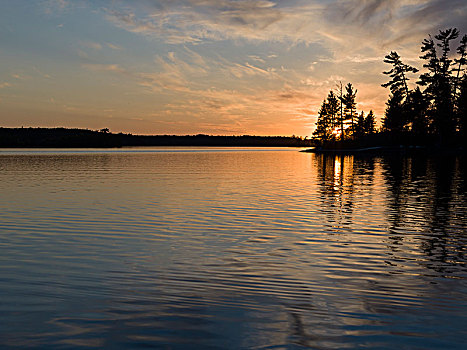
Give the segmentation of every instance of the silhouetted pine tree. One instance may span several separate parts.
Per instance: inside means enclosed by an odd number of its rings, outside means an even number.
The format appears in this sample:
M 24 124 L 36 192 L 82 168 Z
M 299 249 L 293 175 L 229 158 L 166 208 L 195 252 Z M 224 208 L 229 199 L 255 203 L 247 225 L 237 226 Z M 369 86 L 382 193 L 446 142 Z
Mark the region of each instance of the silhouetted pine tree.
M 409 100 L 406 104 L 406 112 L 409 116 L 410 124 L 411 122 L 410 129 L 415 135 L 422 136 L 427 134 L 429 130 L 428 127 L 429 127 L 427 115 L 430 104 L 418 86 L 415 90 L 410 92 Z
M 339 82 L 338 89 L 338 91 L 339 95 L 337 96 L 339 103 L 338 123 L 338 125 L 340 128 L 340 136 L 341 140 L 344 140 L 345 136 L 344 122 L 345 120 L 343 104 L 343 87 L 342 82 Z
M 442 142 L 448 140 L 450 136 L 453 136 L 456 128 L 454 115 L 453 90 L 451 83 L 451 65 L 452 61 L 449 57 L 450 47 L 450 42 L 458 37 L 459 31 L 455 28 L 451 28 L 444 31 L 439 31 L 435 38 L 438 42 L 436 45 L 431 36 L 423 41 L 421 51 L 425 54 L 419 57 L 427 61 L 423 66 L 429 71 L 420 76 L 419 84 L 426 87 L 424 92 L 426 97 L 431 101 L 431 115 L 433 131 L 440 136 Z M 439 58 L 436 50 L 436 46 L 441 47 L 441 55 Z
M 463 77 L 461 73 L 463 72 L 463 66 L 466 65 L 467 61 L 466 56 L 467 58 L 467 35 L 464 35 L 461 40 L 459 46 L 456 50 L 459 56 L 458 58 L 454 59 L 455 64 L 456 66 L 457 67 L 452 70 L 457 73 L 454 79 L 454 87 L 453 92 L 455 97 L 457 97 L 458 93 L 458 89 L 461 84 L 462 80 Z
M 393 65 L 392 69 L 382 73 L 390 76 L 391 80 L 387 83 L 381 85 L 384 87 L 389 87 L 393 96 L 397 96 L 402 98 L 401 102 L 404 106 L 400 110 L 401 115 L 397 117 L 395 116 L 391 116 L 391 120 L 397 120 L 398 122 L 394 124 L 390 123 L 386 125 L 386 131 L 393 132 L 399 132 L 405 128 L 405 124 L 401 126 L 402 121 L 407 124 L 411 122 L 411 115 L 409 112 L 409 108 L 411 92 L 408 87 L 407 82 L 410 80 L 407 75 L 409 73 L 415 73 L 419 70 L 402 62 L 400 56 L 393 50 L 389 55 L 385 56 L 384 62 Z M 391 129 L 391 125 L 397 126 L 397 130 Z
M 328 95 L 326 100 L 323 101 L 318 114 L 317 126 L 315 131 L 313 135 L 318 138 L 322 141 L 327 141 L 335 137 L 333 131 L 339 127 L 339 102 L 337 97 L 331 89 Z
M 342 101 L 344 105 L 344 116 L 345 114 L 344 124 L 350 122 L 350 134 L 355 131 L 354 121 L 356 110 L 356 98 L 357 90 L 354 91 L 354 89 L 351 83 L 348 83 L 345 88 L 346 90 L 345 94 L 342 97 Z
M 328 93 L 326 104 L 327 102 L 327 113 L 329 114 L 330 122 L 330 126 L 332 130 L 333 130 L 339 126 L 339 122 L 338 118 L 339 112 L 339 102 L 337 97 L 332 90 Z
M 322 104 L 318 113 L 318 118 L 316 124 L 316 128 L 313 133 L 313 137 L 314 136 L 324 142 L 329 140 L 332 134 L 332 122 L 328 110 L 326 101 L 324 100 Z
M 388 75 L 392 78 L 388 83 L 382 84 L 383 87 L 389 87 L 392 94 L 396 93 L 398 91 L 402 91 L 406 99 L 409 95 L 409 90 L 407 82 L 410 80 L 407 76 L 407 73 L 415 73 L 419 70 L 407 64 L 403 64 L 399 55 L 395 51 L 391 51 L 389 55 L 385 56 L 384 62 L 393 65 L 392 69 L 382 73 Z
M 374 114 L 372 110 L 370 110 L 370 111 L 364 120 L 364 132 L 367 134 L 373 134 L 375 131 L 376 127 L 376 123 Z
M 363 111 L 358 115 L 354 133 L 357 138 L 362 137 L 365 133 L 365 116 Z
M 385 115 L 382 122 L 382 127 L 383 131 L 387 131 L 395 133 L 399 133 L 404 131 L 406 123 L 404 110 L 403 97 L 402 93 L 399 89 L 393 93 L 395 94 L 390 95 L 389 99 L 386 104 L 387 106 L 385 111 Z
M 459 95 L 457 99 L 457 117 L 459 126 L 460 136 L 461 141 L 466 145 L 467 143 L 467 75 L 464 74 L 463 78 L 460 84 L 460 90 Z

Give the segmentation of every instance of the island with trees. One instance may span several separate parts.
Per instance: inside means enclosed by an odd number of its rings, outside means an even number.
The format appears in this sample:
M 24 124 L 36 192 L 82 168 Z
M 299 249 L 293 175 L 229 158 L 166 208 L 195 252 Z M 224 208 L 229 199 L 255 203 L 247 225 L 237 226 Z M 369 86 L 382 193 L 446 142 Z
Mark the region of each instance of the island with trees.
M 455 27 L 444 30 L 440 30 L 438 34 L 424 39 L 421 48 L 424 71 L 418 78 L 415 89 L 410 89 L 408 82 L 414 74 L 418 73 L 418 69 L 404 63 L 398 53 L 393 51 L 384 58 L 384 62 L 392 67 L 383 73 L 391 79 L 381 86 L 389 88 L 390 93 L 381 127 L 377 130 L 373 111 L 369 111 L 367 115 L 362 112 L 357 114 L 356 101 L 357 89 L 349 82 L 344 89 L 341 82 L 336 92 L 331 90 L 319 109 L 316 127 L 312 137 L 319 145 L 312 152 L 373 150 L 380 149 L 386 150 L 401 149 L 450 149 L 465 150 L 467 143 L 467 73 L 465 69 L 467 61 L 467 35 L 462 36 L 459 41 L 454 56 L 451 51 L 451 46 L 459 37 L 459 32 Z

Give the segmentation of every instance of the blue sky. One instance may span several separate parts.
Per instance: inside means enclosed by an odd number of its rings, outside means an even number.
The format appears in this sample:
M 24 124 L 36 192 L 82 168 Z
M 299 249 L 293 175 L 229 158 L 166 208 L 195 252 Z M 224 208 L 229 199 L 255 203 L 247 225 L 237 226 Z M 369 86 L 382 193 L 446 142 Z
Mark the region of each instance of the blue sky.
M 404 61 L 420 68 L 420 42 L 429 34 L 448 27 L 457 27 L 465 34 L 467 30 L 467 2 L 463 0 L 372 0 L 355 1 L 335 0 L 298 0 L 280 1 L 260 0 L 142 0 L 136 1 L 114 0 L 0 0 L 0 126 L 52 126 L 81 127 L 93 129 L 108 127 L 111 131 L 147 134 L 211 134 L 310 135 L 314 127 L 317 111 L 322 100 L 338 82 L 352 82 L 357 89 L 358 109 L 367 112 L 372 108 L 381 119 L 388 93 L 380 84 L 385 82 L 383 57 L 392 50 L 398 51 Z

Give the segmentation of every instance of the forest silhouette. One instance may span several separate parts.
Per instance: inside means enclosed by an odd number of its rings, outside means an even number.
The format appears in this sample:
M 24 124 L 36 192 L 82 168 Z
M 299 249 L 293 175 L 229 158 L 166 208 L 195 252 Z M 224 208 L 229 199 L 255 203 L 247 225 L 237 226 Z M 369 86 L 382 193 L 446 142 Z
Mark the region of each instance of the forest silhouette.
M 374 113 L 370 111 L 365 117 L 364 111 L 357 115 L 356 100 L 357 91 L 350 82 L 343 88 L 341 82 L 336 91 L 331 90 L 319 109 L 317 122 L 313 136 L 322 150 L 355 149 L 381 147 L 390 148 L 403 146 L 425 148 L 465 148 L 467 136 L 467 75 L 465 68 L 467 61 L 467 34 L 460 38 L 454 56 L 451 52 L 451 46 L 459 37 L 459 32 L 455 27 L 438 32 L 433 38 L 430 34 L 422 43 L 421 49 L 424 71 L 416 82 L 416 88 L 410 89 L 408 84 L 412 75 L 418 73 L 418 69 L 404 63 L 396 51 L 391 51 L 383 60 L 392 67 L 383 73 L 391 79 L 382 86 L 390 90 L 381 127 L 376 130 Z
M 133 146 L 209 146 L 222 147 L 226 146 L 241 147 L 309 147 L 313 145 L 313 140 L 296 136 L 252 136 L 248 135 L 236 136 L 214 136 L 202 134 L 194 135 L 136 135 L 120 133 L 111 133 L 107 127 L 99 130 L 57 128 L 0 128 L 0 147 L 13 148 L 103 148 Z

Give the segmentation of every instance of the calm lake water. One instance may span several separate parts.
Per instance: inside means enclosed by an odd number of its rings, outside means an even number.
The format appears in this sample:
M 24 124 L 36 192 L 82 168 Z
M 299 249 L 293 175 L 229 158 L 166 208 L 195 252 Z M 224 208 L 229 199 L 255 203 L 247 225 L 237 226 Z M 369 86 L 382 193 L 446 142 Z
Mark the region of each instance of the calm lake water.
M 0 348 L 48 348 L 275 349 L 457 349 L 465 348 L 467 337 L 467 272 L 466 263 L 467 223 L 467 166 L 463 157 L 389 156 L 375 157 L 314 155 L 291 149 L 154 149 L 106 150 L 0 150 Z

